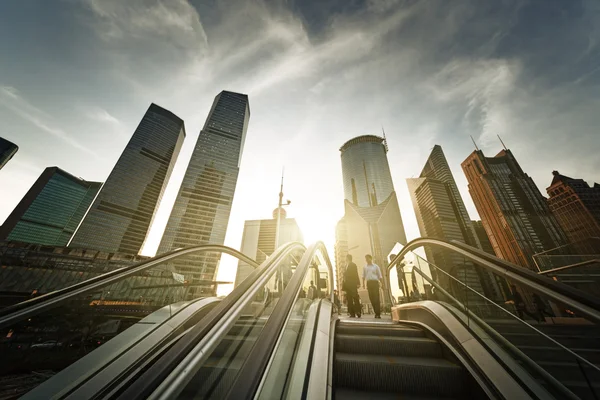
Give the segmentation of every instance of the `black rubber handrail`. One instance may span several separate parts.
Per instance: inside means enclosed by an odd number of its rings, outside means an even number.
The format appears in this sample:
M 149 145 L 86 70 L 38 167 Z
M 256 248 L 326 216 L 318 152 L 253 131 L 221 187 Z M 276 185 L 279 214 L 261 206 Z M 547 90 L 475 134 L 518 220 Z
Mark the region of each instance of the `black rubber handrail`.
M 391 269 L 404 259 L 405 254 L 415 249 L 427 245 L 441 247 L 459 254 L 485 269 L 527 288 L 531 291 L 554 300 L 576 311 L 594 321 L 600 323 L 600 299 L 565 284 L 540 275 L 530 270 L 496 257 L 460 242 L 429 238 L 418 238 L 408 243 L 390 263 L 387 270 L 387 278 L 390 279 Z
M 253 398 L 266 371 L 270 359 L 276 347 L 279 337 L 304 281 L 306 274 L 311 266 L 317 251 L 321 250 L 329 271 L 329 278 L 331 299 L 333 303 L 333 275 L 331 266 L 324 243 L 319 241 L 308 248 L 298 266 L 294 275 L 287 286 L 262 330 L 255 344 L 243 364 L 234 384 L 225 399 L 236 400 L 246 398 Z
M 73 285 L 5 308 L 0 310 L 0 329 L 4 328 L 25 319 L 57 306 L 77 296 L 92 292 L 162 263 L 192 253 L 215 252 L 226 253 L 257 268 L 258 264 L 252 259 L 240 252 L 227 246 L 208 244 L 174 250 L 130 266 L 123 267 Z
M 148 398 L 169 375 L 184 359 L 197 344 L 210 332 L 213 327 L 230 312 L 235 310 L 235 305 L 242 296 L 252 289 L 261 276 L 269 271 L 272 265 L 278 263 L 287 256 L 300 249 L 305 249 L 303 244 L 296 242 L 290 242 L 280 247 L 239 285 L 222 301 L 216 306 L 180 340 L 150 367 L 139 376 L 135 377 L 135 381 L 116 398 L 120 400 L 139 400 Z

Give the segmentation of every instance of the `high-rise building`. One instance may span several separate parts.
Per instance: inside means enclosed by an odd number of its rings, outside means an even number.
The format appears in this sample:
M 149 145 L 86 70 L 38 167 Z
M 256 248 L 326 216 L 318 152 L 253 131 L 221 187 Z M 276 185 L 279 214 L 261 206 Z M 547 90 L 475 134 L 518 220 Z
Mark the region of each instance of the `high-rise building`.
M 411 197 L 421 236 L 451 241 L 455 240 L 477 248 L 481 246 L 472 226 L 471 221 L 442 149 L 439 145 L 435 145 L 421 173 L 419 178 L 406 179 Z M 488 272 L 475 267 L 472 263 L 466 261 L 459 255 L 441 248 L 426 246 L 425 251 L 428 260 L 444 271 L 458 279 L 465 281 L 472 288 L 493 298 L 501 298 L 494 278 Z M 433 278 L 448 290 L 460 297 L 465 293 L 463 287 L 445 275 L 432 269 Z
M 179 248 L 202 244 L 223 244 L 225 237 L 238 176 L 240 163 L 250 115 L 248 96 L 223 90 L 215 99 L 204 126 L 200 133 L 158 250 L 158 254 Z M 220 253 L 205 253 L 194 258 L 192 263 L 190 258 L 176 265 L 176 269 L 190 282 L 201 282 L 213 280 L 215 275 Z
M 488 254 L 495 255 L 495 253 L 481 220 L 474 220 L 470 222 L 479 241 L 480 248 Z
M 533 181 L 521 168 L 511 151 L 505 148 L 494 157 L 485 157 L 482 151 L 476 149 L 461 165 L 467 178 L 469 190 L 496 255 L 501 258 L 537 272 L 533 258 L 534 254 L 566 244 L 566 237 L 549 208 L 546 201 Z
M 241 252 L 251 258 L 260 264 L 269 256 L 274 252 L 277 217 L 277 210 L 275 208 L 272 219 L 256 220 L 249 220 L 245 221 L 241 247 Z M 279 239 L 278 243 L 282 244 L 294 241 L 303 242 L 303 236 L 299 227 L 295 219 L 286 217 L 285 209 L 281 208 Z M 235 282 L 236 286 L 240 284 L 255 269 L 241 260 L 238 265 Z
M 18 146 L 11 142 L 7 140 L 0 137 L 0 169 L 13 157 L 18 150 Z
M 185 136 L 184 121 L 171 112 L 155 104 L 151 104 L 124 150 L 97 197 L 69 244 L 72 247 L 130 254 L 138 254 L 144 243 L 175 163 Z
M 406 238 L 397 198 L 394 189 L 387 157 L 388 148 L 385 138 L 372 135 L 366 135 L 351 139 L 340 148 L 345 199 L 345 211 L 344 218 L 348 252 L 352 255 L 358 267 L 361 277 L 365 254 L 372 254 L 375 263 L 384 269 L 388 263 L 387 256 L 396 243 L 406 244 Z M 364 303 L 369 303 L 367 290 L 359 290 L 359 294 Z M 388 295 L 381 298 L 388 299 Z
M 54 246 L 65 246 L 68 242 L 100 188 L 102 184 L 98 182 L 89 182 L 76 177 L 57 167 L 48 167 L 43 172 L 0 228 L 0 240 L 6 240 Z
M 335 267 L 336 282 L 338 291 L 343 298 L 345 294 L 342 290 L 343 280 L 346 267 L 346 256 L 348 253 L 348 247 L 346 225 L 345 219 L 341 218 L 336 225 L 335 238 L 336 239 L 334 247 Z
M 599 254 L 598 242 L 588 240 L 592 238 L 600 238 L 600 184 L 596 183 L 591 187 L 582 179 L 576 179 L 562 175 L 557 171 L 553 171 L 553 179 L 550 186 L 546 189 L 549 196 L 548 202 L 549 206 L 569 240 L 575 249 L 582 254 Z

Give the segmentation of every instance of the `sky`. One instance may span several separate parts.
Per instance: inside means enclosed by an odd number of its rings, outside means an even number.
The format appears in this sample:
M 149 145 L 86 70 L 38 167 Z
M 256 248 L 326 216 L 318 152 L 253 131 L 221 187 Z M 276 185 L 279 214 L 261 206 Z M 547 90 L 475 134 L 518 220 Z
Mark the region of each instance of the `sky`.
M 10 213 L 46 166 L 56 166 L 92 182 L 105 180 L 150 103 L 155 102 L 185 120 L 187 136 L 155 222 L 145 254 L 154 254 L 197 138 L 215 96 L 223 89 L 249 94 L 251 116 L 225 245 L 240 248 L 244 220 L 269 218 L 277 205 L 281 170 L 285 166 L 285 197 L 292 201 L 287 215 L 297 219 L 307 241 L 324 240 L 332 255 L 335 223 L 343 216 L 343 192 L 339 148 L 347 139 L 365 134 L 387 133 L 390 166 L 408 238 L 420 237 L 404 179 L 418 176 L 434 143 L 443 148 L 472 219 L 478 219 L 459 164 L 474 150 L 470 135 L 488 157 L 501 150 L 498 134 L 544 194 L 552 179 L 551 171 L 600 182 L 600 2 L 593 0 L 271 0 L 53 0 L 7 0 L 0 3 L 0 135 L 20 146 L 17 155 L 0 171 L 0 222 Z M 236 263 L 226 256 L 219 269 L 219 280 L 233 280 Z

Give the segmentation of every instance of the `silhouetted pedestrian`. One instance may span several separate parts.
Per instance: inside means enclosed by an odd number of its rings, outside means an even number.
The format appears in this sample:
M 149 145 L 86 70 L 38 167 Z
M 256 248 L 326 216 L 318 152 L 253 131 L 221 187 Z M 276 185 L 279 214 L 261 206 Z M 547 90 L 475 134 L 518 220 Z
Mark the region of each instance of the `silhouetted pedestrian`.
M 371 255 L 368 254 L 365 256 L 366 264 L 363 270 L 363 288 L 367 287 L 369 298 L 375 314 L 375 318 L 381 318 L 380 314 L 381 310 L 379 288 L 380 290 L 380 282 L 382 279 L 382 274 L 380 269 L 378 265 L 374 264 Z
M 346 293 L 348 312 L 351 317 L 361 317 L 361 310 L 358 292 L 358 288 L 360 287 L 360 282 L 356 264 L 352 262 L 352 257 L 349 253 L 346 257 L 347 263 L 346 269 L 344 275 L 343 289 Z

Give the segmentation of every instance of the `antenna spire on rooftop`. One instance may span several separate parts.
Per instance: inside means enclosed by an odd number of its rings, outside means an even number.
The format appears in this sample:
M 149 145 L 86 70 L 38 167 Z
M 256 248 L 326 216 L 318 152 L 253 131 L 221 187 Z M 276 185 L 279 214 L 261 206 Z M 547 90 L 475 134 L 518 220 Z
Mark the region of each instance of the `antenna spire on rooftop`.
M 470 137 L 474 145 L 476 150 L 479 151 L 479 149 L 472 135 L 470 135 Z
M 501 143 L 504 149 L 504 150 L 508 150 L 501 138 L 500 135 L 497 135 L 497 136 Z

